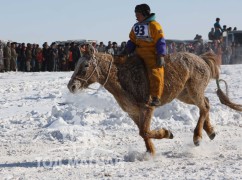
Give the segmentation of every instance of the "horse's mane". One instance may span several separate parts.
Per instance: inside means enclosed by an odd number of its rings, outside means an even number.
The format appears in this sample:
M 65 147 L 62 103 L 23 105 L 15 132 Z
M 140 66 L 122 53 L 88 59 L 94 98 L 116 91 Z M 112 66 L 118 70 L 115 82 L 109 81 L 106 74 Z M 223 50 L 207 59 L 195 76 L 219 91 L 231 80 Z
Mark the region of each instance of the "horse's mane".
M 149 83 L 148 81 L 146 69 L 143 62 L 140 58 L 136 56 L 131 56 L 133 57 L 129 57 L 122 63 L 116 63 L 117 69 L 118 69 L 118 73 L 117 73 L 120 84 L 125 91 L 130 92 L 127 94 L 130 94 L 138 103 L 145 102 L 149 97 Z

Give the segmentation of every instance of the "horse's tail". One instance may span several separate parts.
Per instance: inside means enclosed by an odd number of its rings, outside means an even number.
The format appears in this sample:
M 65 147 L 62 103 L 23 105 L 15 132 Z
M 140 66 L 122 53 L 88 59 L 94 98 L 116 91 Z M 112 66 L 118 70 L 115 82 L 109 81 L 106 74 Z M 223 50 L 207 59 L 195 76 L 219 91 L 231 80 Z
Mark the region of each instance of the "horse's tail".
M 232 103 L 228 96 L 228 86 L 226 81 L 221 79 L 219 79 L 219 66 L 217 58 L 218 58 L 216 54 L 212 53 L 205 53 L 200 56 L 208 65 L 210 69 L 211 73 L 211 78 L 216 80 L 217 88 L 217 96 L 218 96 L 221 103 L 231 108 L 232 109 L 239 111 L 242 111 L 242 105 L 238 104 Z M 224 93 L 220 87 L 220 84 L 219 84 L 222 80 L 225 84 L 226 89 L 226 93 Z
M 218 96 L 221 103 L 231 108 L 232 109 L 239 111 L 242 111 L 242 105 L 231 102 L 231 101 L 228 96 L 228 87 L 226 81 L 221 79 L 216 79 L 217 89 L 218 87 L 217 92 L 217 96 Z M 222 80 L 225 84 L 226 88 L 226 94 L 222 91 L 220 87 L 219 82 L 221 82 Z

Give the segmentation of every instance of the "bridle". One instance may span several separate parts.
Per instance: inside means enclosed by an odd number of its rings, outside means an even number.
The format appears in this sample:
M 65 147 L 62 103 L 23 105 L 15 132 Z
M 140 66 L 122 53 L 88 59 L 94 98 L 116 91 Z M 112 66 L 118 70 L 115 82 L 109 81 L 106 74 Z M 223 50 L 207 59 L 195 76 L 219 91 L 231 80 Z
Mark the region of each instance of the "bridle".
M 74 80 L 76 79 L 77 80 L 82 81 L 87 84 L 88 84 L 88 80 L 94 75 L 95 71 L 97 72 L 98 78 L 100 77 L 99 74 L 98 70 L 97 70 L 100 60 L 98 61 L 95 56 L 91 57 L 98 63 L 95 63 L 95 66 L 91 74 L 85 79 L 79 77 L 75 77 Z M 86 88 L 89 89 L 94 90 L 98 90 L 106 85 L 107 82 L 109 78 L 111 69 L 113 62 L 113 58 L 111 61 L 103 60 L 109 62 L 109 67 L 107 76 L 105 82 L 97 89 L 92 88 L 88 87 Z M 81 63 L 82 64 L 84 61 Z

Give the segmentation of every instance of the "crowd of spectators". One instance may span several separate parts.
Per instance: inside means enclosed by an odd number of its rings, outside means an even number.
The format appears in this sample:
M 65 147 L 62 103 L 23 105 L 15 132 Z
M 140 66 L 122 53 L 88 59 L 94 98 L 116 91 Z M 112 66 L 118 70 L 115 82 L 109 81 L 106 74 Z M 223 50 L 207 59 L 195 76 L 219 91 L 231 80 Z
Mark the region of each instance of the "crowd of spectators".
M 231 27 L 227 28 L 228 27 L 224 24 L 221 28 L 220 22 L 220 18 L 216 18 L 216 23 L 215 21 L 214 26 L 208 34 L 208 41 L 203 41 L 202 36 L 198 34 L 195 36 L 194 40 L 190 41 L 175 41 L 168 43 L 167 44 L 167 52 L 169 53 L 182 52 L 188 52 L 193 53 L 197 55 L 200 55 L 206 52 L 213 52 L 218 55 L 219 59 L 218 57 L 219 64 L 242 64 L 242 48 L 239 42 L 231 42 L 227 43 L 224 38 L 223 33 L 229 33 L 229 32 L 233 31 L 237 31 L 237 29 L 235 26 L 232 31 L 232 28 Z
M 74 42 L 68 43 L 62 43 L 58 44 L 54 42 L 49 46 L 47 42 L 44 43 L 41 48 L 38 44 L 32 44 L 28 43 L 25 46 L 25 43 L 7 42 L 7 44 L 3 46 L 3 43 L 0 42 L 0 72 L 9 71 L 37 72 L 40 71 L 73 71 L 78 60 L 82 56 L 86 49 L 87 44 L 84 43 L 82 44 Z M 122 42 L 120 46 L 115 42 L 109 41 L 107 46 L 102 41 L 98 44 L 92 42 L 93 47 L 95 48 L 97 52 L 101 52 L 106 53 L 113 55 L 119 55 L 124 52 L 126 46 L 126 42 Z
M 232 43 L 228 45 L 225 45 L 227 44 L 216 40 L 212 41 L 203 42 L 202 38 L 201 40 L 197 41 L 189 42 L 175 42 L 167 43 L 167 51 L 170 55 L 170 53 L 181 52 L 188 52 L 193 53 L 197 55 L 200 55 L 206 52 L 213 52 L 219 56 L 220 56 L 220 60 L 219 64 L 242 64 L 242 48 L 239 43 Z
M 86 49 L 87 44 L 81 44 L 73 42 L 59 43 L 54 42 L 49 46 L 47 42 L 44 43 L 41 48 L 38 44 L 32 44 L 28 43 L 25 46 L 25 43 L 7 42 L 6 45 L 0 42 L 0 72 L 9 71 L 37 72 L 42 71 L 73 71 L 78 60 L 82 56 Z M 220 35 L 214 35 L 216 31 L 212 28 L 208 35 L 209 41 L 204 42 L 201 35 L 197 34 L 194 40 L 186 41 L 181 41 L 175 40 L 171 41 L 167 41 L 167 53 L 186 52 L 195 53 L 193 54 L 200 55 L 206 52 L 213 52 L 220 56 L 220 64 L 237 64 L 242 63 L 242 48 L 239 43 L 233 43 L 229 44 L 223 43 L 222 32 L 231 30 L 223 26 L 220 31 L 221 31 Z M 115 42 L 108 41 L 108 44 L 106 45 L 101 41 L 98 45 L 95 41 L 91 43 L 97 52 L 107 53 L 113 55 L 119 55 L 125 53 L 126 42 L 123 42 L 119 45 Z

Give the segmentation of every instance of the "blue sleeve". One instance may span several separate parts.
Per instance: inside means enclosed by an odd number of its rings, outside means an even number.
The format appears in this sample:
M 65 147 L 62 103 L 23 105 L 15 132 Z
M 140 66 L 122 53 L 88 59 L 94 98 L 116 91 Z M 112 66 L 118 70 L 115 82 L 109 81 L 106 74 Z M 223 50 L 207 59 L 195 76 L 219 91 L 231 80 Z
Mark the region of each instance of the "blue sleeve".
M 130 53 L 134 52 L 134 49 L 135 51 L 136 45 L 130 40 L 128 40 L 126 47 L 128 53 Z
M 156 50 L 158 55 L 166 55 L 166 43 L 164 38 L 161 38 L 157 41 L 156 46 Z

